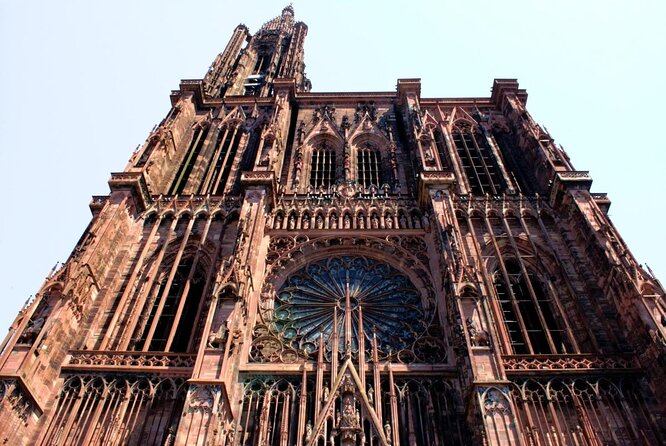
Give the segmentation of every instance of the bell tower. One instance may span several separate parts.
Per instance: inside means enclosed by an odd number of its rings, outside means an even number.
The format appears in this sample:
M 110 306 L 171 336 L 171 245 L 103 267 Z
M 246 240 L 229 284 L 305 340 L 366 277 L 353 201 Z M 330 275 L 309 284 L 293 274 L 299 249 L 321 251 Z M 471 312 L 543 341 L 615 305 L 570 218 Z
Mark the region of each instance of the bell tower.
M 305 76 L 304 69 L 303 50 L 304 40 L 307 34 L 307 27 L 303 22 L 294 22 L 294 10 L 290 5 L 282 10 L 281 15 L 265 23 L 255 35 L 250 35 L 248 29 L 243 25 L 239 25 L 235 30 L 224 52 L 218 55 L 204 78 L 204 91 L 209 97 L 246 96 L 264 97 L 274 95 L 274 82 L 278 79 L 294 79 L 298 91 L 309 91 L 311 87 L 310 81 Z

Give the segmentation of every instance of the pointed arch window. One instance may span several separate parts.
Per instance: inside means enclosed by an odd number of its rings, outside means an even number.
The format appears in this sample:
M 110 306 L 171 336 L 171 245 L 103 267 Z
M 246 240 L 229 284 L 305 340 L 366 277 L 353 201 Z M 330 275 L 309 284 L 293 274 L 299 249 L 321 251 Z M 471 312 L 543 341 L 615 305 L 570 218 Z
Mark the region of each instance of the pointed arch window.
M 310 178 L 310 186 L 315 189 L 322 186 L 328 188 L 335 184 L 336 178 L 336 153 L 333 147 L 324 142 L 312 151 Z
M 226 186 L 233 163 L 240 145 L 241 139 L 244 133 L 241 124 L 236 122 L 232 122 L 223 126 L 218 132 L 214 145 L 212 158 L 210 163 L 206 166 L 206 170 L 203 176 L 203 180 L 198 191 L 199 194 L 223 194 Z
M 378 148 L 369 142 L 365 142 L 357 149 L 357 163 L 358 181 L 360 185 L 367 189 L 371 186 L 380 187 L 383 181 L 382 174 L 381 157 Z
M 558 328 L 556 312 L 549 294 L 544 289 L 534 272 L 526 268 L 522 269 L 516 259 L 508 259 L 503 262 L 506 274 L 498 269 L 494 275 L 494 284 L 507 333 L 513 354 L 547 354 L 564 353 L 569 349 L 568 342 L 564 331 Z M 527 271 L 527 278 L 523 272 Z
M 459 159 L 460 159 L 472 193 L 476 195 L 499 195 L 507 188 L 503 178 L 494 155 L 491 150 L 485 137 L 477 127 L 472 127 L 469 123 L 460 121 L 454 125 L 452 133 L 453 139 Z
M 151 294 L 151 298 L 144 309 L 145 320 L 136 327 L 134 346 L 136 350 L 153 351 L 188 352 L 194 344 L 195 329 L 198 325 L 196 321 L 200 320 L 202 308 L 202 298 L 206 283 L 206 275 L 201 266 L 194 257 L 186 257 L 176 266 L 174 271 L 168 270 L 164 271 L 161 282 L 156 284 Z
M 444 169 L 450 169 L 451 164 L 449 155 L 444 137 L 442 133 L 439 129 L 435 129 L 433 133 L 434 135 L 434 139 L 442 167 Z
M 188 182 L 189 177 L 193 169 L 208 134 L 209 126 L 197 125 L 194 130 L 191 142 L 188 150 L 180 166 L 170 189 L 170 195 L 182 194 Z

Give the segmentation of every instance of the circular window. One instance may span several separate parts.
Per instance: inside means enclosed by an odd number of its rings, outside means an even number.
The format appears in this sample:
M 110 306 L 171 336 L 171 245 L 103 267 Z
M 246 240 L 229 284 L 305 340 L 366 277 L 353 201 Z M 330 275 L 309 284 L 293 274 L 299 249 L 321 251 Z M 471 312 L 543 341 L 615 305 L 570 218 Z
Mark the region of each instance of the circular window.
M 426 329 L 427 323 L 419 292 L 410 280 L 403 274 L 387 264 L 363 257 L 339 256 L 316 262 L 308 265 L 290 276 L 276 294 L 270 322 L 275 330 L 291 348 L 311 354 L 318 349 L 320 332 L 330 349 L 332 333 L 337 332 L 340 351 L 344 351 L 349 345 L 354 352 L 358 351 L 361 316 L 367 349 L 371 347 L 373 332 L 377 338 L 378 348 L 385 353 L 397 352 L 411 345 Z

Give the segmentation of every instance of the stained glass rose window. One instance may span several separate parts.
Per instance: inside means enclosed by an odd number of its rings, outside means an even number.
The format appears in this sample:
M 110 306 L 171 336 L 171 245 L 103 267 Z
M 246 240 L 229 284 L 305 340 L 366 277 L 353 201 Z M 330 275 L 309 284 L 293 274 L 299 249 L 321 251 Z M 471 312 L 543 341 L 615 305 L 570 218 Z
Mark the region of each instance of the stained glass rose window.
M 295 350 L 311 353 L 318 349 L 320 332 L 329 346 L 332 333 L 337 330 L 339 338 L 339 351 L 343 351 L 350 344 L 352 351 L 358 351 L 361 313 L 367 349 L 371 347 L 373 332 L 377 337 L 378 347 L 383 353 L 397 352 L 410 346 L 426 329 L 428 324 L 421 300 L 421 295 L 409 278 L 388 264 L 364 257 L 340 256 L 311 263 L 289 277 L 276 294 L 270 322 L 276 332 L 281 334 L 283 341 Z M 336 314 L 337 326 L 333 326 Z

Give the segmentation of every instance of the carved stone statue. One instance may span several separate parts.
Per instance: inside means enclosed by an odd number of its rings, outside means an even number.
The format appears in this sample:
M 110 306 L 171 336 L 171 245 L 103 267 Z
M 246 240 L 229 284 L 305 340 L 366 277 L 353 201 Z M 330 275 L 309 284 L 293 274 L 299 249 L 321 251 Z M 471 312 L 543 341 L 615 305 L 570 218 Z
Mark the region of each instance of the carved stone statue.
M 356 427 L 355 423 L 356 419 L 356 414 L 354 409 L 352 399 L 346 401 L 345 405 L 343 409 L 342 416 L 340 422 L 340 427 L 345 428 L 352 428 Z
M 313 429 L 311 421 L 307 421 L 309 422 L 306 425 L 305 437 L 305 441 L 308 442 L 312 440 L 313 433 Z
M 378 229 L 379 227 L 379 220 L 376 215 L 373 215 L 371 219 L 372 228 L 374 229 Z
M 351 220 L 349 216 L 350 215 L 345 215 L 344 220 L 344 229 L 350 229 L 351 225 Z
M 472 346 L 486 346 L 490 345 L 489 340 L 488 333 L 484 330 L 480 330 L 478 329 L 474 320 L 472 317 L 466 318 L 466 324 L 470 340 Z
M 210 332 L 208 339 L 208 343 L 209 347 L 214 348 L 222 348 L 226 342 L 228 330 L 225 323 L 220 326 L 216 332 Z
M 400 228 L 405 229 L 407 228 L 407 221 L 403 213 L 400 217 L 399 222 Z
M 364 229 L 365 227 L 365 218 L 362 216 L 358 216 L 358 222 L 357 224 L 359 229 Z
M 393 220 L 391 216 L 387 216 L 385 219 L 385 225 L 387 229 L 392 229 L 393 227 Z
M 430 223 L 429 219 L 425 214 L 422 218 L 422 226 L 425 230 L 429 232 L 430 228 Z
M 368 400 L 370 404 L 374 404 L 374 390 L 372 386 L 370 386 L 367 392 Z
M 295 219 L 293 215 L 289 217 L 288 224 L 288 228 L 291 230 L 295 228 Z
M 28 344 L 32 344 L 35 340 L 41 331 L 44 325 L 45 321 L 44 317 L 40 317 L 30 322 L 29 321 L 22 335 L 18 341 L 19 343 Z
M 323 229 L 323 219 L 320 214 L 319 216 L 318 214 L 317 220 L 316 218 L 316 223 L 317 229 Z

